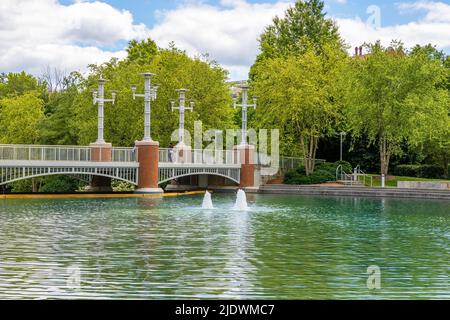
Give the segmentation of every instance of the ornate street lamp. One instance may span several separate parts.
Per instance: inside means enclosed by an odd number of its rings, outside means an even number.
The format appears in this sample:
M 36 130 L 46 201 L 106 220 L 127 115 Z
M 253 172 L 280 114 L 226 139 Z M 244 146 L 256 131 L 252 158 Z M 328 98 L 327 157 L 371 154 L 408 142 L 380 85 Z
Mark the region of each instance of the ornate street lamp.
M 143 141 L 152 141 L 151 136 L 151 102 L 157 98 L 157 89 L 160 87 L 157 85 L 151 85 L 151 77 L 155 75 L 155 74 L 147 72 L 142 74 L 144 77 L 144 94 L 136 94 L 137 86 L 132 84 L 131 88 L 133 93 L 133 100 L 137 97 L 143 97 L 145 102 L 144 125 L 144 136 Z
M 98 81 L 98 91 L 93 91 L 93 105 L 98 104 L 98 137 L 96 143 L 99 144 L 105 144 L 104 137 L 104 102 L 111 102 L 114 106 L 116 96 L 116 92 L 111 90 L 112 99 L 104 99 L 104 85 L 107 80 L 100 78 Z
M 237 104 L 237 97 L 233 95 L 234 108 L 239 107 L 243 108 L 242 109 L 242 134 L 241 145 L 246 145 L 247 143 L 247 110 L 248 108 L 252 108 L 256 109 L 256 107 L 257 97 L 256 96 L 252 98 L 253 102 L 253 104 L 249 104 L 247 103 L 248 99 L 248 86 L 244 84 L 244 85 L 241 86 L 242 92 L 242 104 Z
M 177 109 L 179 110 L 179 143 L 180 145 L 184 145 L 184 132 L 185 114 L 185 110 L 189 110 L 192 112 L 194 104 L 194 102 L 190 100 L 188 108 L 185 106 L 186 100 L 185 93 L 190 90 L 184 89 L 178 89 L 176 90 L 179 94 L 179 105 L 177 108 L 175 105 L 175 101 L 171 100 L 171 105 L 172 111 L 173 111 Z

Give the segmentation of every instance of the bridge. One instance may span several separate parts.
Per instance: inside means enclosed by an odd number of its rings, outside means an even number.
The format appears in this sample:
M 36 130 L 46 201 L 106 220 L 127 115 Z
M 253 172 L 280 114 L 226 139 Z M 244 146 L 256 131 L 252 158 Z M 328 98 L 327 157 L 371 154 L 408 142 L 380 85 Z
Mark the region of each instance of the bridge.
M 0 185 L 4 185 L 21 180 L 52 175 L 66 175 L 96 177 L 102 177 L 125 181 L 137 186 L 141 185 L 139 179 L 140 175 L 139 171 L 145 171 L 146 161 L 139 161 L 139 148 L 121 148 L 105 146 L 56 146 L 34 145 L 0 145 Z M 195 175 L 214 175 L 228 179 L 236 184 L 240 184 L 241 165 L 240 158 L 240 153 L 235 150 L 193 150 L 189 148 L 177 149 L 163 149 L 158 149 L 158 173 L 157 183 L 161 184 L 172 180 Z
M 242 187 L 253 187 L 255 183 L 255 149 L 253 145 L 247 144 L 247 107 L 256 107 L 256 104 L 247 104 L 247 85 L 242 87 L 242 104 L 234 104 L 242 108 L 242 142 L 231 150 L 194 150 L 184 143 L 184 116 L 185 110 L 192 110 L 192 104 L 186 108 L 186 89 L 178 89 L 179 97 L 179 107 L 172 103 L 172 110 L 178 109 L 180 113 L 179 126 L 179 143 L 172 149 L 159 148 L 159 143 L 151 139 L 150 131 L 151 127 L 151 101 L 156 99 L 156 87 L 151 85 L 152 73 L 144 73 L 145 94 L 136 94 L 136 86 L 132 86 L 133 98 L 144 97 L 144 139 L 136 142 L 133 148 L 117 148 L 104 140 L 104 104 L 108 102 L 115 103 L 115 93 L 112 94 L 112 99 L 105 99 L 104 94 L 105 79 L 99 78 L 98 83 L 98 91 L 93 91 L 93 103 L 98 105 L 97 141 L 87 146 L 55 146 L 33 145 L 0 145 L 0 186 L 20 180 L 52 175 L 58 175 L 89 176 L 92 190 L 110 189 L 111 179 L 126 181 L 137 186 L 136 192 L 149 193 L 159 193 L 164 191 L 158 187 L 161 183 L 192 176 L 203 177 L 216 176 L 224 178 Z M 202 179 L 202 186 L 206 182 Z

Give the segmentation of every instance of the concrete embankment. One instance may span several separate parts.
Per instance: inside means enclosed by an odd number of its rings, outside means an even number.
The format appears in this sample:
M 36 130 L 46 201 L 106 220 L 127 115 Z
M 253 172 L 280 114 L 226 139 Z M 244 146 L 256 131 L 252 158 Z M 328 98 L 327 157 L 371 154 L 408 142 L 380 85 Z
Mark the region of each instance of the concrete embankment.
M 153 197 L 172 197 L 177 196 L 196 195 L 203 194 L 206 192 L 203 190 L 196 191 L 182 192 L 177 192 L 157 194 L 130 193 L 86 193 L 60 194 L 41 194 L 37 193 L 31 194 L 0 194 L 0 199 L 75 199 L 98 198 L 130 198 Z
M 339 187 L 321 186 L 293 185 L 264 185 L 259 188 L 258 192 L 264 194 L 287 194 L 310 195 L 341 196 L 375 197 L 398 198 L 410 198 L 429 199 L 450 200 L 450 190 L 411 189 L 389 188 L 376 188 L 354 187 L 347 187 L 343 186 Z

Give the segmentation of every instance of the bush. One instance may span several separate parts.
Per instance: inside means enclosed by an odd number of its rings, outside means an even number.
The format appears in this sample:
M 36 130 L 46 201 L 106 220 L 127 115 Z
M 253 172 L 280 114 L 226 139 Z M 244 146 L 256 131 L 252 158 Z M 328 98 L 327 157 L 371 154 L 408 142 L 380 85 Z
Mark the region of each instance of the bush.
M 49 193 L 69 193 L 77 191 L 81 185 L 86 185 L 86 183 L 75 178 L 70 176 L 60 175 L 56 175 L 54 176 L 50 176 L 44 177 L 40 188 L 38 192 Z
M 425 178 L 435 179 L 439 179 L 445 177 L 445 172 L 442 166 L 434 165 L 422 165 L 421 168 L 420 173 L 420 177 Z
M 131 192 L 135 190 L 135 186 L 132 184 L 131 183 L 119 180 L 112 180 L 111 185 L 114 192 Z
M 445 171 L 441 166 L 437 165 L 399 165 L 394 168 L 394 174 L 398 176 L 404 176 L 421 178 L 438 179 L 445 177 Z
M 16 193 L 31 193 L 32 191 L 32 181 L 31 179 L 27 179 L 25 180 L 20 180 L 9 184 L 9 186 L 11 190 L 11 192 Z
M 399 176 L 419 177 L 420 167 L 420 165 L 397 165 L 394 169 L 393 171 L 394 175 Z
M 336 169 L 341 163 L 343 165 L 344 171 L 347 170 L 351 173 L 351 166 L 348 162 L 342 161 L 344 162 L 328 163 L 321 163 L 316 165 L 316 169 L 311 175 L 307 176 L 304 167 L 302 166 L 294 170 L 292 170 L 286 173 L 284 179 L 284 183 L 289 184 L 296 184 L 300 185 L 313 184 L 318 184 L 336 180 L 335 179 Z M 347 169 L 350 168 L 350 170 Z
M 347 173 L 349 173 L 353 172 L 353 170 L 352 166 L 349 162 L 345 161 L 339 161 L 335 162 L 335 171 L 337 167 L 337 166 L 342 165 L 343 171 Z

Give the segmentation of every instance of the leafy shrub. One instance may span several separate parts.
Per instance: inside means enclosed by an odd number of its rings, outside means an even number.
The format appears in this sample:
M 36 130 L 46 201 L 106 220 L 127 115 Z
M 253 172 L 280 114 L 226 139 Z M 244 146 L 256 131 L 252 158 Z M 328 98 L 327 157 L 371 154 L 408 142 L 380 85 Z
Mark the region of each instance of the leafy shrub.
M 352 166 L 349 162 L 342 160 L 344 161 L 338 161 L 334 163 L 335 171 L 337 167 L 337 166 L 342 165 L 342 167 L 343 171 L 347 173 L 351 173 L 353 170 Z
M 398 176 L 404 176 L 421 178 L 438 179 L 442 178 L 446 175 L 442 167 L 438 165 L 399 165 L 394 168 L 394 174 Z
M 49 193 L 69 193 L 77 191 L 81 185 L 85 185 L 86 183 L 79 180 L 75 178 L 70 176 L 60 175 L 50 176 L 44 177 L 40 188 L 38 192 Z
M 444 177 L 445 176 L 445 172 L 443 168 L 441 166 L 437 165 L 422 165 L 420 171 L 420 177 L 434 179 L 439 179 Z
M 394 168 L 393 173 L 397 176 L 404 176 L 415 177 L 419 177 L 420 167 L 420 165 L 398 165 Z
M 134 191 L 135 187 L 134 185 L 128 182 L 119 180 L 112 180 L 111 185 L 114 192 L 129 192 Z
M 31 193 L 32 191 L 32 180 L 30 179 L 26 179 L 24 180 L 20 180 L 9 184 L 10 189 L 11 187 L 11 192 L 16 193 Z
M 289 184 L 307 185 L 308 184 L 318 184 L 335 180 L 336 168 L 341 164 L 343 165 L 344 171 L 351 172 L 351 166 L 348 162 L 342 161 L 343 162 L 329 163 L 321 163 L 316 165 L 316 169 L 311 175 L 307 176 L 304 167 L 302 166 L 296 169 L 290 171 L 286 173 L 284 179 L 284 183 Z

